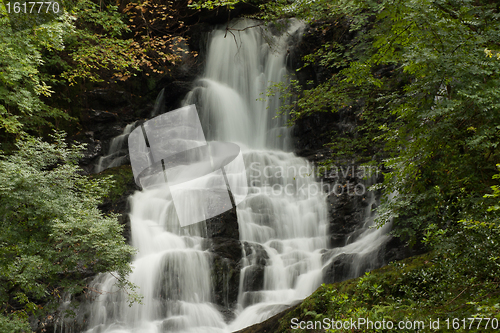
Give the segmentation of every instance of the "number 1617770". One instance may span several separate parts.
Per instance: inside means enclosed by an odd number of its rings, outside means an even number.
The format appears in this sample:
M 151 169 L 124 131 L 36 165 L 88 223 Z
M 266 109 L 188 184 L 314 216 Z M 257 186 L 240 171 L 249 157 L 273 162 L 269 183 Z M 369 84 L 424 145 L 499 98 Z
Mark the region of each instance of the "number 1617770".
M 12 13 L 16 14 L 20 13 L 27 14 L 36 14 L 41 13 L 39 14 L 45 13 L 45 14 L 49 13 L 58 14 L 60 10 L 59 3 L 55 2 L 8 2 L 5 4 L 8 13 Z

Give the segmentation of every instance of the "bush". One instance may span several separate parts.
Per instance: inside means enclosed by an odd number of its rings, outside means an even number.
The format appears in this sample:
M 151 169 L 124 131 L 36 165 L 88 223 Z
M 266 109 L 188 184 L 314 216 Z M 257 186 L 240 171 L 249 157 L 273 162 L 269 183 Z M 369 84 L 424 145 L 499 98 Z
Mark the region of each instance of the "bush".
M 28 313 L 38 315 L 50 309 L 45 307 L 50 302 L 55 305 L 63 293 L 78 294 L 85 289 L 85 279 L 99 272 L 115 272 L 122 288 L 133 287 L 124 279 L 130 271 L 129 262 L 134 249 L 126 244 L 116 216 L 104 216 L 98 207 L 113 181 L 109 178 L 93 180 L 79 174 L 78 159 L 81 155 L 82 145 L 68 146 L 61 133 L 53 135 L 54 143 L 48 143 L 36 138 L 28 137 L 17 143 L 18 151 L 8 156 L 0 153 L 0 223 L 2 231 L 0 237 L 0 313 L 6 315 L 0 321 L 2 332 L 21 331 L 18 318 L 26 320 Z

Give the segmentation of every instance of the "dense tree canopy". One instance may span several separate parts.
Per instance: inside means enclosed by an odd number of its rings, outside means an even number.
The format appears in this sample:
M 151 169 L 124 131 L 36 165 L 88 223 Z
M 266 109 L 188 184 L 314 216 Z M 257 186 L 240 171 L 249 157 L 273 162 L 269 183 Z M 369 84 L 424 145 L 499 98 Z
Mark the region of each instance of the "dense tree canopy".
M 9 140 L 23 132 L 34 134 L 46 134 L 51 127 L 57 127 L 64 123 L 71 122 L 73 127 L 77 126 L 78 115 L 75 97 L 98 84 L 105 86 L 115 82 L 125 81 L 136 76 L 158 77 L 164 75 L 189 52 L 183 48 L 185 41 L 184 33 L 186 28 L 182 20 L 188 15 L 187 1 L 143 2 L 127 2 L 118 7 L 114 2 L 103 1 L 80 0 L 71 2 L 73 6 L 52 19 L 37 23 L 33 16 L 9 13 L 6 0 L 0 2 L 0 77 L 0 137 Z M 22 25 L 23 30 L 15 24 L 18 20 L 35 23 Z
M 0 131 L 10 133 L 17 133 L 23 129 L 35 129 L 40 126 L 50 124 L 48 118 L 61 117 L 68 119 L 68 115 L 61 111 L 48 106 L 43 100 L 43 96 L 50 96 L 53 92 L 39 74 L 39 68 L 43 61 L 41 51 L 44 48 L 61 50 L 65 47 L 61 38 L 74 28 L 67 16 L 56 22 L 36 28 L 36 34 L 30 30 L 14 31 L 11 26 L 11 22 L 6 12 L 5 4 L 1 1 L 0 6 L 0 51 Z
M 50 20 L 25 24 L 20 28 L 7 12 L 6 2 L 0 2 L 0 133 L 3 147 L 11 152 L 0 157 L 1 182 L 0 203 L 2 234 L 0 238 L 0 286 L 0 331 L 5 332 L 30 331 L 26 319 L 29 314 L 40 316 L 49 311 L 54 311 L 63 295 L 81 294 L 86 285 L 85 278 L 100 272 L 115 272 L 124 287 L 131 287 L 125 279 L 130 269 L 129 262 L 133 249 L 126 244 L 116 216 L 104 216 L 97 207 L 112 184 L 111 179 L 93 180 L 80 175 L 78 163 L 83 147 L 78 145 L 68 146 L 60 133 L 47 142 L 26 136 L 26 133 L 42 135 L 62 121 L 76 121 L 74 110 L 63 107 L 73 105 L 66 87 L 74 85 L 77 90 L 84 90 L 89 82 L 98 82 L 130 75 L 142 66 L 143 52 L 137 47 L 133 48 L 134 40 L 125 38 L 123 34 L 130 30 L 124 22 L 126 17 L 114 5 L 81 0 L 63 14 Z M 15 138 L 21 138 L 14 147 L 6 144 L 14 142 Z
M 377 155 L 381 164 L 388 170 L 384 187 L 387 197 L 397 196 L 379 209 L 379 224 L 394 220 L 396 224 L 395 232 L 413 243 L 422 239 L 425 233 L 440 230 L 450 235 L 449 243 L 464 226 L 460 221 L 475 220 L 498 221 L 498 216 L 487 209 L 491 203 L 483 196 L 491 192 L 492 177 L 500 160 L 500 63 L 499 59 L 500 41 L 500 9 L 498 3 L 490 1 L 446 0 L 387 1 L 335 1 L 295 2 L 293 6 L 286 2 L 263 5 L 268 11 L 264 15 L 271 20 L 287 16 L 298 16 L 316 24 L 346 26 L 356 35 L 346 42 L 338 38 L 318 47 L 316 52 L 305 57 L 305 64 L 315 63 L 331 67 L 333 74 L 330 78 L 310 89 L 298 90 L 299 98 L 289 109 L 294 121 L 315 112 L 335 112 L 344 108 L 355 108 L 359 123 L 355 137 L 344 142 L 337 137 L 332 143 L 333 159 L 356 155 L 363 151 Z
M 0 237 L 0 327 L 3 332 L 8 332 L 5 328 L 21 319 L 26 319 L 27 314 L 43 313 L 45 304 L 51 304 L 55 308 L 63 294 L 77 294 L 82 292 L 86 285 L 85 278 L 100 272 L 114 271 L 125 288 L 128 282 L 124 279 L 130 270 L 129 261 L 134 249 L 126 245 L 116 216 L 104 216 L 97 207 L 111 184 L 111 179 L 92 180 L 79 174 L 78 160 L 81 156 L 82 146 L 68 147 L 61 134 L 55 134 L 53 143 L 47 143 L 38 139 L 28 138 L 18 142 L 18 151 L 8 156 L 0 155 L 0 223 L 2 230 Z

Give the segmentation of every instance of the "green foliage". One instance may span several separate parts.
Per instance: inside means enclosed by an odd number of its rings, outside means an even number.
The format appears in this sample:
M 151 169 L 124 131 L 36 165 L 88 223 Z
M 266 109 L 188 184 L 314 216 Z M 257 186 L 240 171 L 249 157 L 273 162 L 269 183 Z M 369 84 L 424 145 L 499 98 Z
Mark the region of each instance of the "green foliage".
M 377 224 L 393 223 L 393 234 L 415 244 L 420 242 L 436 252 L 426 265 L 410 271 L 396 265 L 397 272 L 388 284 L 378 277 L 367 278 L 346 292 L 334 286 L 329 297 L 336 312 L 327 307 L 321 312 L 324 295 L 319 302 L 303 311 L 309 315 L 323 313 L 333 317 L 353 314 L 374 318 L 404 317 L 425 320 L 438 314 L 446 318 L 478 316 L 499 317 L 498 277 L 500 272 L 499 186 L 494 184 L 496 166 L 500 161 L 500 57 L 500 13 L 498 4 L 491 1 L 451 0 L 387 0 L 376 2 L 314 1 L 309 10 L 300 2 L 291 4 L 284 2 L 269 4 L 275 9 L 267 18 L 274 19 L 300 15 L 324 33 L 333 27 L 352 32 L 352 38 L 343 39 L 341 34 L 319 46 L 304 59 L 305 66 L 320 66 L 331 71 L 331 77 L 302 89 L 296 85 L 278 88 L 297 98 L 289 111 L 292 123 L 315 112 L 347 112 L 356 117 L 356 130 L 336 134 L 329 146 L 333 149 L 331 159 L 363 155 L 374 156 L 387 172 L 384 184 L 372 188 L 384 190 L 385 200 L 377 210 Z
M 121 35 L 130 31 L 129 27 L 124 23 L 125 17 L 122 13 L 118 12 L 118 7 L 111 4 L 98 3 L 88 0 L 79 0 L 74 8 L 76 29 L 74 29 L 72 34 L 66 36 L 64 41 L 66 46 L 64 52 L 57 52 L 46 54 L 49 58 L 58 57 L 59 61 L 52 64 L 57 64 L 61 71 L 60 78 L 71 85 L 87 82 L 101 82 L 114 75 L 120 77 L 131 76 L 133 71 L 138 69 L 135 57 L 136 50 L 132 47 L 133 41 L 129 39 L 123 39 Z
M 291 123 L 316 112 L 349 112 L 355 116 L 357 125 L 355 130 L 336 134 L 331 143 L 332 159 L 357 156 L 375 156 L 388 171 L 383 187 L 387 199 L 379 209 L 379 225 L 394 221 L 396 235 L 405 237 L 412 245 L 421 240 L 429 228 L 446 229 L 454 235 L 462 228 L 457 221 L 468 219 L 484 221 L 488 202 L 482 197 L 488 191 L 495 166 L 500 160 L 500 95 L 497 88 L 500 81 L 500 62 L 498 58 L 500 39 L 499 11 L 496 5 L 488 1 L 446 0 L 406 1 L 389 0 L 380 2 L 360 1 L 316 1 L 310 7 L 304 2 L 278 2 L 267 5 L 272 7 L 270 18 L 297 16 L 315 24 L 325 31 L 335 26 L 356 34 L 349 39 L 343 39 L 344 33 L 334 35 L 334 41 L 327 41 L 304 59 L 306 66 L 314 64 L 331 70 L 332 76 L 311 88 L 300 90 L 296 84 L 280 89 L 298 97 L 285 113 L 291 114 Z
M 50 126 L 52 119 L 57 117 L 69 119 L 68 115 L 50 106 L 44 102 L 43 98 L 51 95 L 53 91 L 40 76 L 39 67 L 43 64 L 42 51 L 46 49 L 61 50 L 65 47 L 61 39 L 72 30 L 70 19 L 67 15 L 61 17 L 57 20 L 34 28 L 30 30 L 13 31 L 10 25 L 9 17 L 6 13 L 5 3 L 1 1 L 0 6 L 0 58 L 0 132 L 14 134 L 37 129 L 41 126 Z
M 356 322 L 360 317 L 372 321 L 392 321 L 396 327 L 392 330 L 388 329 L 377 330 L 365 327 L 354 329 L 326 330 L 332 332 L 414 332 L 415 330 L 398 329 L 396 326 L 399 321 L 423 321 L 426 326 L 423 331 L 430 332 L 428 321 L 440 319 L 440 332 L 469 332 L 468 328 L 459 327 L 455 329 L 451 325 L 453 318 L 500 318 L 500 310 L 498 305 L 500 301 L 500 282 L 497 277 L 480 280 L 474 272 L 461 265 L 456 266 L 457 260 L 433 252 L 425 255 L 404 260 L 370 272 L 359 278 L 322 286 L 296 308 L 282 318 L 278 332 L 308 332 L 308 330 L 291 330 L 291 319 L 296 317 L 300 321 L 323 321 L 323 319 L 348 321 L 352 318 Z M 446 318 L 450 323 L 449 330 L 446 324 Z
M 325 0 L 310 1 L 304 0 L 295 1 L 281 0 L 275 1 L 267 1 L 260 5 L 262 13 L 260 17 L 267 21 L 274 21 L 292 17 L 303 20 L 308 23 L 312 23 L 324 21 L 329 22 L 338 20 L 341 17 L 349 22 L 350 30 L 358 30 L 366 24 L 374 11 L 376 12 L 383 8 L 383 2 L 371 0 L 335 0 L 337 1 Z
M 27 320 L 27 315 L 20 315 L 18 312 L 13 315 L 5 315 L 0 313 L 0 330 L 3 332 L 15 333 L 19 333 L 30 332 L 31 328 Z
M 376 52 L 369 62 L 373 64 L 394 63 L 400 64 L 402 70 L 410 75 L 411 80 L 404 88 L 405 94 L 397 104 L 388 104 L 389 110 L 400 122 L 388 126 L 387 149 L 394 155 L 384 163 L 391 171 L 386 178 L 386 193 L 399 193 L 394 200 L 385 204 L 388 214 L 383 222 L 391 218 L 395 219 L 399 234 L 404 234 L 413 241 L 420 239 L 427 229 L 445 229 L 452 235 L 473 234 L 470 229 L 465 230 L 455 222 L 464 219 L 491 219 L 495 216 L 483 216 L 488 204 L 482 198 L 489 186 L 494 166 L 500 157 L 498 148 L 500 119 L 499 115 L 500 97 L 496 88 L 500 75 L 500 62 L 485 55 L 484 49 L 498 44 L 499 25 L 490 21 L 499 16 L 497 8 L 487 3 L 463 1 L 418 1 L 402 4 L 390 1 L 378 17 L 380 23 L 374 31 Z M 453 247 L 452 243 L 465 244 L 457 237 L 448 237 L 445 243 Z M 475 234 L 473 239 L 479 242 L 482 236 Z
M 0 210 L 2 233 L 0 237 L 0 290 L 0 308 L 3 315 L 14 316 L 24 318 L 27 313 L 40 314 L 49 300 L 58 301 L 63 293 L 76 294 L 80 293 L 86 288 L 85 278 L 100 272 L 114 272 L 122 288 L 133 288 L 125 278 L 130 271 L 129 260 L 134 252 L 133 248 L 127 245 L 121 234 L 122 229 L 115 216 L 104 216 L 97 207 L 112 184 L 111 178 L 91 179 L 80 175 L 77 162 L 83 148 L 80 144 L 68 147 L 62 134 L 53 135 L 54 143 L 48 143 L 30 137 L 18 142 L 18 151 L 10 155 L 2 155 L 0 162 Z M 0 325 L 17 325 L 15 319 L 0 319 Z
M 113 185 L 108 192 L 106 200 L 112 201 L 116 200 L 126 193 L 126 192 L 130 187 L 130 183 L 134 183 L 134 179 L 132 169 L 130 165 L 123 165 L 123 166 L 111 168 L 107 169 L 100 173 L 89 176 L 91 179 L 98 178 L 96 179 L 107 178 L 113 178 Z
M 188 6 L 195 9 L 207 9 L 212 10 L 219 7 L 226 7 L 230 9 L 234 9 L 234 6 L 238 3 L 242 2 L 246 2 L 247 1 L 235 0 L 218 0 L 212 1 L 208 0 L 208 1 L 204 0 L 200 1 L 195 1 L 193 2 L 192 0 L 188 2 Z
M 187 40 L 183 35 L 190 28 L 184 23 L 184 19 L 188 18 L 191 14 L 186 13 L 186 1 L 142 1 L 140 2 L 131 2 L 125 7 L 124 11 L 128 16 L 129 26 L 134 35 L 134 41 L 132 45 L 135 53 L 134 55 L 137 66 L 146 72 L 146 76 L 152 75 L 159 75 L 168 73 L 173 66 L 181 62 L 183 58 L 190 54 L 195 58 L 198 53 L 188 50 L 185 46 Z
M 373 1 L 317 1 L 313 3 L 302 1 L 295 2 L 291 5 L 285 1 L 262 4 L 264 11 L 262 18 L 276 22 L 281 18 L 293 16 L 310 23 L 313 31 L 324 36 L 333 35 L 333 39 L 326 39 L 324 44 L 316 46 L 312 53 L 303 57 L 303 67 L 298 69 L 298 72 L 309 66 L 320 66 L 332 74 L 322 82 L 307 82 L 307 89 L 302 88 L 295 79 L 289 86 L 279 87 L 283 97 L 293 101 L 283 106 L 280 114 L 290 115 L 290 125 L 303 118 L 317 112 L 355 112 L 357 128 L 333 134 L 331 145 L 332 159 L 326 161 L 325 165 L 334 164 L 334 159 L 347 158 L 360 159 L 360 156 L 379 156 L 384 144 L 386 128 L 382 127 L 383 124 L 394 120 L 394 116 L 385 111 L 385 105 L 390 101 L 398 100 L 401 93 L 401 81 L 405 80 L 406 75 L 400 76 L 399 82 L 389 79 L 381 66 L 374 69 L 367 61 L 375 52 L 371 45 L 373 37 L 368 30 L 376 14 L 383 8 L 382 4 Z M 395 73 L 394 67 L 386 72 Z
M 187 2 L 165 1 L 165 5 L 151 2 L 130 3 L 120 12 L 118 6 L 109 1 L 78 0 L 72 9 L 59 17 L 44 24 L 31 26 L 21 31 L 13 29 L 4 2 L 0 3 L 0 80 L 0 135 L 10 140 L 24 132 L 38 135 L 47 133 L 47 128 L 66 124 L 76 120 L 77 113 L 73 99 L 94 84 L 107 84 L 126 80 L 145 70 L 146 77 L 150 75 L 159 76 L 165 74 L 189 52 L 184 51 L 185 38 L 180 36 L 187 29 L 182 21 Z
M 186 50 L 186 38 L 181 36 L 189 29 L 182 20 L 188 16 L 187 1 L 147 1 L 123 3 L 119 8 L 113 1 L 79 0 L 73 10 L 75 30 L 64 39 L 65 50 L 45 52 L 45 64 L 42 69 L 45 79 L 60 93 L 52 101 L 55 105 L 74 113 L 78 112 L 75 103 L 76 96 L 81 96 L 85 91 L 99 87 L 107 89 L 111 87 L 135 84 L 144 84 L 139 80 L 144 79 L 150 84 L 169 74 L 173 67 L 188 59 L 193 59 L 198 54 Z
M 118 12 L 117 6 L 100 4 L 87 0 L 79 0 L 71 13 L 66 13 L 53 20 L 41 25 L 31 26 L 23 30 L 13 30 L 4 2 L 0 3 L 0 46 L 2 50 L 0 57 L 0 134 L 8 138 L 25 132 L 41 134 L 60 120 L 71 121 L 75 120 L 67 111 L 55 106 L 62 95 L 60 87 L 88 82 L 100 82 L 113 76 L 120 78 L 132 75 L 132 71 L 139 68 L 137 57 L 142 51 L 133 46 L 133 41 L 121 38 L 122 34 L 130 30 L 124 22 L 124 15 Z M 56 89 L 59 94 L 53 95 Z
M 485 194 L 484 197 L 487 198 L 496 198 L 500 197 L 500 186 L 498 185 L 494 185 L 490 187 L 493 192 L 492 194 Z M 494 203 L 490 208 L 489 206 L 488 211 L 496 211 L 500 210 L 500 203 Z M 500 173 L 498 174 L 493 175 L 492 179 L 500 179 Z M 500 164 L 498 164 L 496 165 L 499 171 L 500 171 Z

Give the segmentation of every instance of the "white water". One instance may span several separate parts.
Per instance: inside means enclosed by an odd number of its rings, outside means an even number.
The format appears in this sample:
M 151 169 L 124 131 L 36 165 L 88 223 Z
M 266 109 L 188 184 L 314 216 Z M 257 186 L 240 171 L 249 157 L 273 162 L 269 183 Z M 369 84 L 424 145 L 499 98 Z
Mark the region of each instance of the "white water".
M 95 167 L 94 173 L 98 173 L 104 171 L 105 169 L 120 166 L 126 163 L 128 154 L 126 142 L 129 134 L 135 128 L 136 122 L 126 125 L 122 134 L 115 137 L 111 140 L 107 155 L 100 157 Z
M 274 52 L 264 40 L 258 28 L 234 32 L 236 39 L 222 30 L 211 32 L 205 74 L 186 97 L 185 104 L 197 103 L 203 127 L 208 139 L 236 142 L 242 147 L 249 181 L 249 196 L 237 209 L 240 239 L 248 243 L 254 253 L 263 248 L 267 254 L 267 259 L 245 253 L 241 274 L 236 319 L 227 324 L 213 301 L 209 251 L 203 250 L 203 238 L 206 233 L 205 222 L 181 228 L 167 186 L 136 193 L 131 197 L 131 213 L 132 243 L 139 251 L 133 263 L 134 269 L 130 279 L 144 296 L 143 305 L 128 306 L 124 295 L 114 289 L 115 279 L 109 275 L 101 275 L 94 282 L 92 288 L 106 291 L 92 303 L 89 333 L 231 332 L 264 320 L 291 304 L 311 294 L 322 282 L 323 255 L 327 246 L 328 222 L 326 196 L 312 177 L 306 160 L 286 151 L 291 148 L 289 130 L 284 127 L 286 119 L 273 119 L 280 104 L 277 97 L 266 102 L 256 101 L 271 82 L 285 81 L 286 70 L 287 42 L 292 34 L 300 34 L 301 24 L 295 21 L 281 37 L 267 36 L 272 40 Z M 331 257 L 343 253 L 370 253 L 382 243 L 384 231 L 369 229 L 360 236 L 360 240 L 341 248 L 331 250 Z M 264 284 L 262 290 L 251 290 L 247 280 L 262 261 L 267 262 L 264 268 Z M 241 21 L 235 28 L 241 28 L 254 23 Z

